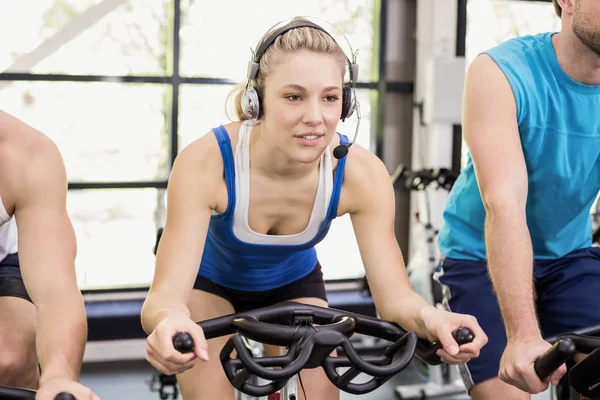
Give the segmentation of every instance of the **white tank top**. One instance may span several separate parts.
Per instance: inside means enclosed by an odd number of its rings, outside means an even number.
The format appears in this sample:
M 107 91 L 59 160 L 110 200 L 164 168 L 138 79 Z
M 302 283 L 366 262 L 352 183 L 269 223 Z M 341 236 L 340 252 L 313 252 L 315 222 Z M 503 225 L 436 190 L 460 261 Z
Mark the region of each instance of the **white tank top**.
M 324 151 L 321 157 L 319 167 L 319 179 L 317 191 L 310 219 L 304 231 L 291 235 L 272 235 L 262 234 L 252 231 L 248 223 L 248 216 L 250 192 L 250 156 L 249 152 L 250 134 L 253 125 L 251 121 L 244 121 L 239 130 L 239 136 L 234 159 L 235 171 L 236 201 L 233 219 L 233 232 L 239 240 L 249 243 L 268 245 L 295 245 L 307 243 L 315 237 L 326 217 L 333 190 L 333 175 L 330 151 Z
M 17 251 L 17 231 L 16 222 L 14 217 L 9 216 L 0 197 L 0 262 L 9 254 L 16 253 Z

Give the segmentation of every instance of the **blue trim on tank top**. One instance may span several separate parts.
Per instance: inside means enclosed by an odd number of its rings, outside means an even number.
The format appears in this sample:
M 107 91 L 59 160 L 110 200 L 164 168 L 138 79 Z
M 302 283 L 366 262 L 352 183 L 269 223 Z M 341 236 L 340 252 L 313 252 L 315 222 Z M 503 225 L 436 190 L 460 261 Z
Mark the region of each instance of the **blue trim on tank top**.
M 329 229 L 331 223 L 337 216 L 337 212 L 345 168 L 346 156 L 339 160 L 336 168 L 332 193 L 326 216 L 317 233 L 310 241 L 299 244 L 289 245 L 251 243 L 240 240 L 233 232 L 233 214 L 236 201 L 235 178 L 235 168 L 233 152 L 229 136 L 224 126 L 222 125 L 213 129 L 221 151 L 224 165 L 224 172 L 228 195 L 228 203 L 225 212 L 221 214 L 214 215 L 210 218 L 215 218 L 226 219 L 228 222 L 228 235 L 238 244 L 252 247 L 261 248 L 268 247 L 275 248 L 280 251 L 293 250 L 300 248 L 306 250 L 315 246 L 322 239 Z M 340 139 L 340 144 L 346 144 L 349 142 L 347 136 L 337 132 Z

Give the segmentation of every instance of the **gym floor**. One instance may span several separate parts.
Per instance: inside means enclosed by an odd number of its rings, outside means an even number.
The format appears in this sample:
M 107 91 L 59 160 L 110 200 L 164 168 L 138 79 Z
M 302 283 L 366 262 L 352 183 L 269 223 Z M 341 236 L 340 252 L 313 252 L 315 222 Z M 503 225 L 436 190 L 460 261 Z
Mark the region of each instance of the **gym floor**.
M 150 392 L 150 384 L 154 371 L 145 361 L 129 361 L 125 362 L 104 363 L 84 364 L 81 379 L 82 383 L 90 387 L 103 399 L 151 400 L 160 399 L 159 394 Z M 359 396 L 342 392 L 340 400 L 358 399 L 365 400 L 386 400 L 401 399 L 396 392 L 396 386 L 405 386 L 425 381 L 418 373 L 416 369 L 411 365 L 399 374 L 373 392 Z M 464 400 L 470 398 L 466 394 L 455 396 L 436 397 L 439 400 Z

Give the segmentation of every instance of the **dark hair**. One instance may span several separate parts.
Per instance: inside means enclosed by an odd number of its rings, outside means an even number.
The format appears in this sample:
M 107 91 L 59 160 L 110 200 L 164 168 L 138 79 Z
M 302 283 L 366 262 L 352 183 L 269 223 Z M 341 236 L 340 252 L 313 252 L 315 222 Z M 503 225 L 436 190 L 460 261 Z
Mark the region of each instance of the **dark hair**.
M 559 17 L 559 19 L 562 15 L 562 10 L 558 2 L 558 0 L 552 0 L 556 13 Z

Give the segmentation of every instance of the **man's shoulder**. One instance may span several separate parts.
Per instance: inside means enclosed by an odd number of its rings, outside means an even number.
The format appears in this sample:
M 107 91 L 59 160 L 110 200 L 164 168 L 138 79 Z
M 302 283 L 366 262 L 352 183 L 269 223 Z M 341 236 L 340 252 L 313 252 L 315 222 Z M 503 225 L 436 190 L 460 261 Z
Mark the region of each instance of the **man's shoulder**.
M 507 55 L 520 56 L 526 55 L 532 53 L 537 53 L 542 48 L 548 44 L 553 32 L 541 32 L 543 33 L 523 35 L 508 39 L 485 51 L 482 53 L 506 53 Z
M 23 121 L 7 113 L 0 110 L 0 162 L 7 160 L 11 162 L 26 161 L 30 161 L 34 158 L 41 157 L 54 157 L 59 152 L 55 143 L 46 135 L 37 129 Z
M 45 174 L 44 169 L 57 167 L 64 168 L 62 157 L 56 145 L 48 136 L 17 118 L 0 110 L 0 171 L 7 171 L 0 175 L 0 186 L 5 190 L 12 190 L 29 179 L 32 174 Z

